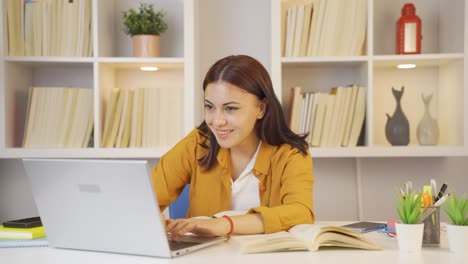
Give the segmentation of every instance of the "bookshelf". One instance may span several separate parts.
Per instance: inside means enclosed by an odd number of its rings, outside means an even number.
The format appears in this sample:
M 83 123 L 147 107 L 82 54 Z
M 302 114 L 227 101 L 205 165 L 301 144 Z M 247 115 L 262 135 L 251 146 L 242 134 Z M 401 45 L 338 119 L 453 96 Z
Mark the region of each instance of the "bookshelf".
M 144 0 L 166 10 L 169 29 L 161 38 L 161 58 L 131 58 L 131 39 L 119 29 L 121 11 L 138 6 L 138 2 L 121 0 L 92 0 L 92 23 L 93 57 L 55 57 L 9 56 L 5 52 L 4 27 L 0 28 L 0 106 L 0 157 L 9 158 L 40 157 L 160 158 L 174 142 L 164 142 L 153 148 L 100 148 L 106 106 L 113 85 L 123 89 L 147 86 L 168 90 L 166 97 L 179 106 L 171 114 L 172 127 L 177 127 L 174 138 L 181 138 L 202 121 L 202 93 L 201 84 L 205 72 L 214 61 L 229 54 L 248 54 L 260 60 L 270 72 L 275 91 L 287 112 L 289 105 L 290 87 L 300 85 L 308 92 L 329 92 L 331 88 L 339 85 L 358 84 L 367 88 L 364 143 L 356 147 L 315 147 L 310 149 L 314 157 L 415 157 L 468 156 L 468 113 L 464 105 L 468 100 L 468 94 L 464 92 L 467 86 L 464 76 L 468 74 L 465 56 L 467 48 L 467 5 L 465 0 L 450 0 L 449 4 L 439 0 L 412 0 L 423 23 L 422 55 L 394 55 L 395 25 L 404 1 L 367 0 L 367 32 L 364 54 L 359 56 L 281 57 L 281 3 L 288 0 L 231 1 L 227 0 L 178 1 Z M 28 87 L 33 86 L 79 86 L 94 89 L 94 136 L 93 147 L 78 149 L 30 149 L 21 147 L 26 115 Z M 393 114 L 395 103 L 390 88 L 403 86 L 407 87 L 402 102 L 405 113 L 410 121 L 410 146 L 393 148 L 385 139 L 384 130 L 386 119 L 385 113 Z M 438 119 L 440 131 L 439 145 L 434 146 L 418 146 L 416 138 L 416 126 L 423 114 L 423 105 L 419 95 L 423 92 L 434 92 L 430 113 Z M 395 65 L 404 62 L 417 63 L 416 70 L 395 70 Z M 144 65 L 158 66 L 161 70 L 155 73 L 143 73 L 137 69 Z M 294 2 L 307 2 L 307 0 L 294 0 Z M 0 16 L 4 20 L 2 9 Z
M 93 53 L 90 57 L 46 56 L 9 56 L 6 51 L 4 26 L 2 30 L 0 74 L 1 78 L 0 95 L 2 101 L 0 133 L 0 157 L 12 158 L 33 157 L 113 157 L 117 158 L 132 157 L 139 158 L 160 157 L 175 143 L 194 127 L 194 99 L 193 83 L 194 75 L 194 14 L 194 1 L 170 1 L 154 0 L 142 1 L 154 4 L 156 9 L 166 10 L 165 18 L 170 26 L 161 39 L 161 58 L 136 58 L 131 55 L 131 39 L 120 30 L 122 11 L 138 7 L 139 2 L 120 0 L 91 0 L 92 12 L 91 30 Z M 89 148 L 23 148 L 22 144 L 28 101 L 28 92 L 30 86 L 85 87 L 93 90 L 94 126 L 94 137 Z M 101 148 L 106 107 L 109 102 L 112 89 L 117 87 L 123 91 L 137 88 L 158 89 L 164 97 L 160 101 L 167 105 L 167 117 L 160 126 L 170 127 L 158 145 L 150 148 Z M 155 72 L 142 72 L 140 66 L 155 66 L 160 69 Z M 2 5 L 1 20 L 5 21 L 5 14 Z
M 367 1 L 368 9 L 367 37 L 363 54 L 358 56 L 292 57 L 276 56 L 281 53 L 281 32 L 277 29 L 281 27 L 280 15 L 285 1 L 276 1 L 271 5 L 272 55 L 272 71 L 277 73 L 274 83 L 277 93 L 281 98 L 284 111 L 288 111 L 290 99 L 290 87 L 299 86 L 306 92 L 321 92 L 328 93 L 332 87 L 356 84 L 367 87 L 366 117 L 364 129 L 364 142 L 356 147 L 314 147 L 310 148 L 313 157 L 411 157 L 466 156 L 468 152 L 467 143 L 467 109 L 463 106 L 467 100 L 465 76 L 467 72 L 465 55 L 466 45 L 466 26 L 467 8 L 464 0 L 454 0 L 444 4 L 439 1 L 411 1 L 416 7 L 416 11 L 423 21 L 423 29 L 422 54 L 414 55 L 395 55 L 395 25 L 404 2 L 398 1 L 373 0 Z M 405 89 L 402 101 L 402 107 L 410 123 L 410 144 L 406 146 L 391 146 L 385 138 L 386 113 L 392 115 L 395 108 L 395 101 L 391 92 L 391 87 L 399 88 L 404 85 Z M 437 118 L 439 125 L 439 143 L 435 146 L 419 146 L 416 135 L 417 125 L 422 117 L 424 110 L 421 93 L 434 95 L 431 104 L 431 115 Z M 402 63 L 415 63 L 418 67 L 408 70 L 396 69 L 396 65 Z M 306 3 L 311 1 L 289 0 L 290 3 Z

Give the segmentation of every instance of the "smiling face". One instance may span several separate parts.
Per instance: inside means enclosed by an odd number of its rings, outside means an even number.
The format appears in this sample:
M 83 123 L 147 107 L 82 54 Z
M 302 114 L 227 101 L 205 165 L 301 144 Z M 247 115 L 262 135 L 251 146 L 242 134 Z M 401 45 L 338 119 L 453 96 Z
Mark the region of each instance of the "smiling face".
M 205 90 L 205 121 L 208 126 L 216 138 L 219 145 L 224 148 L 230 149 L 234 148 L 245 149 L 257 148 L 258 140 L 256 133 L 255 128 L 256 121 L 263 117 L 265 105 L 254 95 L 236 86 L 226 82 L 221 81 L 208 84 Z

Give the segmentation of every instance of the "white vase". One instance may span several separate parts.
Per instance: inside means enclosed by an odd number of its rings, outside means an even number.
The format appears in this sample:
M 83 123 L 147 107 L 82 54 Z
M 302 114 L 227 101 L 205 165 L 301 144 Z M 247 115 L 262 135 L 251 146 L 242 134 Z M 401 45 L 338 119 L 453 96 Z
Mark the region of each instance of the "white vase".
M 416 252 L 421 251 L 422 245 L 423 233 L 424 227 L 424 223 L 416 224 L 409 224 L 395 223 L 396 229 L 398 244 L 400 251 L 411 252 Z
M 430 103 L 432 98 L 432 94 L 425 96 L 422 94 L 421 96 L 425 106 L 425 111 L 423 116 L 417 127 L 417 138 L 420 145 L 437 145 L 439 138 L 439 129 L 437 120 L 433 118 L 430 113 Z
M 463 254 L 468 255 L 468 226 L 462 226 L 447 224 L 447 233 L 448 243 L 450 251 L 451 251 L 458 254 Z

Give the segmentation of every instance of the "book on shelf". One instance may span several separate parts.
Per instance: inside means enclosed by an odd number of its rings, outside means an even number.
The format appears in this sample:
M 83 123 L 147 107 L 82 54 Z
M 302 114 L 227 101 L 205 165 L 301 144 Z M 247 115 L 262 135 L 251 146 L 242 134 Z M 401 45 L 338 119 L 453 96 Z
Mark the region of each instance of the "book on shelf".
M 82 147 L 88 145 L 83 143 L 88 138 L 94 124 L 93 111 L 93 90 L 89 88 L 44 87 L 30 87 L 23 139 L 23 147 L 40 148 Z
M 336 100 L 336 95 L 332 94 L 329 94 L 328 99 L 326 105 L 326 110 L 323 121 L 323 128 L 320 143 L 320 147 L 322 147 L 327 146 L 328 140 L 330 136 L 331 132 L 332 120 L 333 117 Z
M 5 227 L 2 225 L 0 225 L 0 239 L 9 239 L 24 240 L 41 238 L 46 236 L 45 230 L 43 226 L 34 227 L 30 228 L 11 228 Z
M 358 89 L 353 115 L 351 128 L 350 129 L 348 147 L 353 147 L 357 146 L 360 134 L 363 127 L 364 122 L 366 114 L 366 88 L 360 86 Z
M 112 88 L 109 98 L 111 99 L 107 102 L 106 107 L 106 112 L 105 116 L 104 129 L 102 133 L 101 143 L 101 147 L 106 147 L 107 142 L 109 137 L 110 137 L 110 132 L 112 128 L 115 117 L 116 109 L 120 94 L 120 89 L 118 88 L 114 88 L 113 90 Z
M 293 87 L 290 89 L 293 91 L 292 102 L 289 103 L 292 103 L 290 123 L 290 128 L 293 132 L 298 133 L 299 133 L 300 123 L 300 118 L 302 103 L 303 103 L 302 99 L 303 97 L 301 93 L 302 87 L 299 86 Z
M 301 4 L 302 5 L 297 5 L 295 6 L 296 14 L 296 19 L 294 32 L 293 49 L 292 56 L 297 58 L 300 54 L 300 50 L 302 42 L 301 40 L 302 34 L 303 29 L 304 13 L 305 6 Z
M 302 32 L 299 57 L 300 56 L 307 56 L 307 49 L 309 38 L 310 29 L 312 20 L 313 9 L 312 8 L 312 3 L 306 3 L 304 7 L 304 16 L 303 21 Z
M 307 139 L 306 139 L 309 144 L 312 145 L 312 141 L 314 128 L 317 108 L 319 97 L 319 93 L 311 93 L 309 104 L 309 121 L 307 126 L 308 128 L 308 134 L 309 132 Z
M 134 91 L 134 95 L 133 100 L 134 98 L 131 120 L 130 145 L 131 148 L 136 148 L 141 147 L 141 142 L 142 130 L 144 98 L 144 89 L 137 89 Z
M 322 144 L 320 145 L 323 146 L 327 146 L 331 147 L 336 145 L 334 140 L 335 140 L 340 119 L 343 113 L 343 109 L 342 109 L 344 97 L 343 94 L 344 92 L 343 87 L 333 87 L 330 92 L 335 98 L 335 103 L 333 107 L 333 112 L 331 116 L 330 123 L 329 135 L 327 138 L 328 140 Z
M 367 24 L 367 0 L 351 0 L 342 2 L 339 0 L 310 0 L 306 5 L 312 3 L 311 17 L 309 23 L 309 31 L 307 35 L 307 43 L 305 51 L 301 50 L 300 56 L 355 56 L 363 54 L 365 46 Z M 303 24 L 307 25 L 308 16 L 306 7 L 303 18 Z M 289 35 L 287 33 L 282 35 L 287 39 L 285 41 L 287 44 Z M 288 5 L 282 5 L 282 8 L 288 8 Z M 283 53 L 287 57 L 293 54 Z
M 120 148 L 124 147 L 128 147 L 128 142 L 129 136 L 131 112 L 133 103 L 133 90 L 124 90 L 122 94 L 123 98 L 123 104 L 122 111 L 120 117 L 119 126 L 117 135 L 116 140 L 115 147 Z
M 91 25 L 92 19 L 91 0 L 69 1 L 56 0 L 42 1 L 30 1 L 6 0 L 3 5 L 4 15 L 4 36 L 7 54 L 11 56 L 92 56 L 92 38 Z
M 116 140 L 119 127 L 120 127 L 120 123 L 123 110 L 123 105 L 125 98 L 124 93 L 120 91 L 120 94 L 116 103 L 115 107 L 115 111 L 113 120 L 111 120 L 111 125 L 109 128 L 107 141 L 105 142 L 105 146 L 106 148 L 110 148 L 115 147 Z
M 343 87 L 344 89 L 344 93 L 343 108 L 341 118 L 339 121 L 337 131 L 336 137 L 334 139 L 334 144 L 333 146 L 337 147 L 342 146 L 343 139 L 344 137 L 347 120 L 350 119 L 349 116 L 350 103 L 351 99 L 352 87 Z
M 244 238 L 238 237 L 243 253 L 261 253 L 287 251 L 317 251 L 322 247 L 353 248 L 367 250 L 382 250 L 382 247 L 365 237 L 363 234 L 337 226 L 326 226 L 315 224 L 301 224 L 293 227 L 286 231 L 263 235 L 256 235 Z
M 315 96 L 315 100 L 317 101 L 316 110 L 314 114 L 314 120 L 312 133 L 311 146 L 315 147 L 319 147 L 321 142 L 325 116 L 328 110 L 327 107 L 328 102 L 329 98 L 331 95 L 323 93 L 317 93 Z
M 8 34 L 6 39 L 9 41 L 7 45 L 8 49 L 8 55 L 13 56 L 20 56 L 24 55 L 24 38 L 23 40 L 24 30 L 23 32 L 24 26 L 23 22 L 24 20 L 24 8 L 23 1 L 11 0 L 5 0 L 3 6 L 6 11 L 4 14 L 6 17 L 7 30 Z
M 348 114 L 345 125 L 344 132 L 341 144 L 343 146 L 348 146 L 349 142 L 349 137 L 353 120 L 354 110 L 356 106 L 356 101 L 359 88 L 357 85 L 353 85 L 350 89 L 351 90 L 350 95 L 348 111 Z
M 134 91 L 129 89 L 128 94 L 128 100 L 125 110 L 126 117 L 125 117 L 123 133 L 122 133 L 120 145 L 117 147 L 129 147 L 130 136 L 131 130 L 131 122 L 134 98 Z
M 309 95 L 308 93 L 304 93 L 302 96 L 301 101 L 302 101 L 301 106 L 299 124 L 299 134 L 303 134 L 305 130 L 305 120 L 307 112 L 308 105 Z
M 318 56 L 318 49 L 322 33 L 323 24 L 324 18 L 324 14 L 326 2 L 325 0 L 315 0 L 313 3 L 313 9 L 312 24 L 311 29 L 309 35 L 308 47 L 307 52 L 307 56 Z

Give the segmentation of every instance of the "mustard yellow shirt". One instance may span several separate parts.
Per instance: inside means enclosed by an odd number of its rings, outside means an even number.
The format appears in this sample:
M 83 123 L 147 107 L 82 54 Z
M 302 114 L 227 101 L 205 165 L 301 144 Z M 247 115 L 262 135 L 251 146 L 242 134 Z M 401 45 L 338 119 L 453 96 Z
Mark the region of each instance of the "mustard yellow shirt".
M 250 209 L 249 213 L 260 213 L 263 219 L 266 233 L 276 232 L 288 229 L 297 224 L 314 223 L 313 204 L 313 188 L 314 178 L 312 172 L 312 160 L 310 154 L 305 155 L 287 143 L 280 146 L 273 146 L 262 142 L 252 173 L 259 179 L 260 206 Z M 152 171 L 152 182 L 162 211 L 179 196 L 186 184 L 190 184 L 190 191 L 189 196 L 190 204 L 187 217 L 202 216 L 209 216 L 222 211 L 230 210 L 231 198 L 230 154 L 228 150 L 221 148 L 217 156 L 217 161 L 209 171 L 198 164 L 198 159 L 206 155 L 207 149 L 201 147 L 199 143 L 204 142 L 204 138 L 199 130 L 195 129 L 160 159 L 159 163 Z

